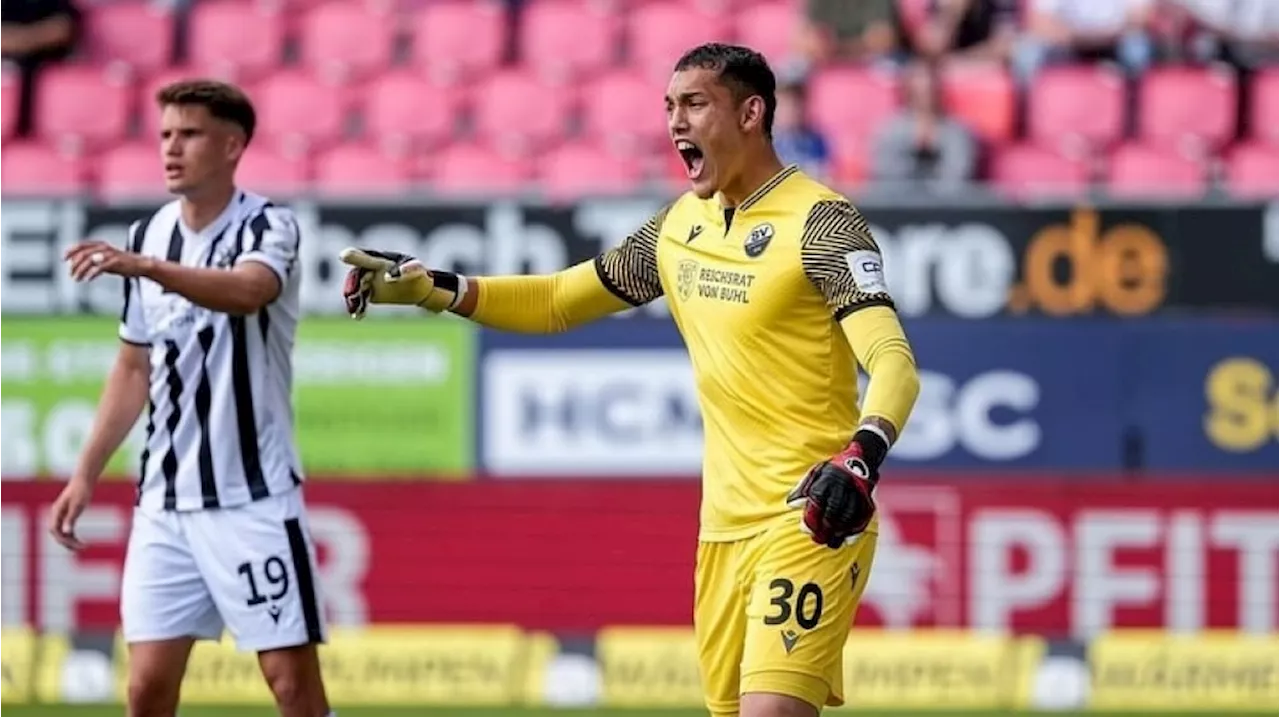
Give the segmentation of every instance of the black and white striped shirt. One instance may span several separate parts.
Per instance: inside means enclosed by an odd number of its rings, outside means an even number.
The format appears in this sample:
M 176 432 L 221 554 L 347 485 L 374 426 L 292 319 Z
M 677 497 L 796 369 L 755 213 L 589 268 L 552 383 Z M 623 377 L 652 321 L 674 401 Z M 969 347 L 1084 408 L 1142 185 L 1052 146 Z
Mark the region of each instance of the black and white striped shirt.
M 271 268 L 281 280 L 282 290 L 276 300 L 253 315 L 235 316 L 202 308 L 146 279 L 126 279 L 119 335 L 125 342 L 149 346 L 151 373 L 146 438 L 139 477 L 138 506 L 148 510 L 194 510 L 236 506 L 294 489 L 303 479 L 293 435 L 292 384 L 292 353 L 299 313 L 298 226 L 292 212 L 254 194 L 239 191 L 221 216 L 200 232 L 193 232 L 182 223 L 177 200 L 130 227 L 129 250 L 190 266 L 228 269 L 244 261 L 257 261 Z

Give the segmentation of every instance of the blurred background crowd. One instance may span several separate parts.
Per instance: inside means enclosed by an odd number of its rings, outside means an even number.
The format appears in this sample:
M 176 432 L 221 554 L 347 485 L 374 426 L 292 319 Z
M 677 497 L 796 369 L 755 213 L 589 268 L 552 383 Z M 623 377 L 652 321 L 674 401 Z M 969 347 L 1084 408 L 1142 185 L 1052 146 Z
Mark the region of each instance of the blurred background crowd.
M 1198 196 L 1222 192 L 1267 197 L 1277 190 L 1277 4 L 1269 0 L 408 0 L 193 0 L 159 4 L 132 0 L 4 0 L 4 188 L 5 192 L 94 191 L 103 196 L 153 194 L 156 178 L 154 89 L 177 76 L 199 74 L 242 82 L 260 107 L 262 132 L 244 167 L 244 181 L 265 192 L 478 193 L 534 188 L 546 195 L 621 193 L 684 181 L 676 154 L 665 149 L 661 97 L 675 57 L 701 40 L 732 40 L 758 48 L 772 61 L 781 81 L 775 141 L 784 157 L 852 192 L 898 191 L 903 182 L 928 193 L 1083 194 Z

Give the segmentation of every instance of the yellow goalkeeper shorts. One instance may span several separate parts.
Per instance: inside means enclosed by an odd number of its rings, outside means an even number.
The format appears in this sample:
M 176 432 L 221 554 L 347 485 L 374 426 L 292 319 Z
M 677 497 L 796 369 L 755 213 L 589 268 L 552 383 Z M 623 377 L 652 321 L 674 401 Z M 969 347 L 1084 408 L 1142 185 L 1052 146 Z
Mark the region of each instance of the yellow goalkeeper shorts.
M 700 542 L 697 553 L 694 617 L 701 679 L 708 709 L 712 715 L 737 715 L 740 694 L 759 692 L 791 695 L 817 707 L 843 705 L 842 652 L 870 571 L 878 536 L 866 532 L 854 542 L 836 550 L 815 544 L 800 528 L 800 515 L 794 511 L 763 532 L 737 542 Z

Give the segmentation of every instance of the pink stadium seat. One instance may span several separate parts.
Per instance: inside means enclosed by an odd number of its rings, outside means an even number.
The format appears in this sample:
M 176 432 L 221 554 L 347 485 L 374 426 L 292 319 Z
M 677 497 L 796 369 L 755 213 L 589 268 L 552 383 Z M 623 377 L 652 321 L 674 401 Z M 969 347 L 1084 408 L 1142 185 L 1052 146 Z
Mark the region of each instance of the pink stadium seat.
M 667 80 L 680 56 L 690 48 L 707 41 L 723 41 L 731 39 L 731 27 L 726 16 L 704 14 L 696 5 L 678 0 L 654 0 L 634 8 L 630 16 L 629 28 L 631 64 L 638 70 Z
M 1042 145 L 1026 143 L 998 147 L 991 160 L 991 180 L 998 191 L 1007 196 L 1020 198 L 1041 197 L 1069 197 L 1081 195 L 1089 189 L 1090 173 L 1088 163 L 1078 158 L 1071 157 Z
M 1120 72 L 1108 65 L 1094 64 L 1090 65 L 1049 67 L 1040 72 L 1028 90 L 1027 109 L 1028 137 L 1034 141 L 1046 144 L 1084 144 L 1096 147 L 1107 147 L 1120 139 L 1124 130 L 1125 108 L 1125 87 Z
M 1012 78 L 1006 69 L 996 65 L 963 63 L 947 65 L 942 72 L 942 91 L 944 104 L 950 113 L 973 130 L 980 138 L 993 143 L 1003 142 L 1012 136 L 1016 107 L 1016 96 Z
M 419 9 L 413 21 L 413 52 L 416 63 L 426 68 L 437 82 L 444 83 L 456 82 L 492 69 L 500 63 L 506 34 L 506 18 L 502 4 L 493 0 L 437 0 Z
M 1233 195 L 1250 198 L 1275 198 L 1280 190 L 1280 157 L 1274 144 L 1267 142 L 1249 142 L 1239 144 L 1229 149 L 1224 157 L 1223 177 L 1226 188 Z
M 428 160 L 433 189 L 441 193 L 465 195 L 488 196 L 496 192 L 508 192 L 519 191 L 531 177 L 531 162 L 520 156 L 505 154 L 483 144 L 457 143 L 433 154 Z
M 476 90 L 473 113 L 475 133 L 485 140 L 499 142 L 517 149 L 543 145 L 564 135 L 573 97 L 563 89 L 551 87 L 531 74 L 518 70 L 508 70 L 493 75 Z
M 304 155 L 279 152 L 268 146 L 259 146 L 255 143 L 251 150 L 245 153 L 238 168 L 237 177 L 238 184 L 249 191 L 262 193 L 268 195 L 295 195 L 309 190 L 309 174 Z
M 333 143 L 342 135 L 348 107 L 335 88 L 312 75 L 301 71 L 280 71 L 264 79 L 253 88 L 254 99 L 257 106 L 259 134 L 264 140 L 274 142 L 305 142 L 307 146 L 322 146 Z
M 359 195 L 364 194 L 381 195 L 406 192 L 412 185 L 410 164 L 404 156 L 396 156 L 372 145 L 356 144 L 342 144 L 318 155 L 314 161 L 315 184 L 319 190 L 347 195 Z
M 612 65 L 621 27 L 618 16 L 608 8 L 578 0 L 536 0 L 525 6 L 517 31 L 521 58 L 525 64 L 541 76 L 557 82 L 567 81 L 591 74 Z
M 149 197 L 162 196 L 165 192 L 161 149 L 156 142 L 141 141 L 121 144 L 103 153 L 95 163 L 97 171 L 97 188 L 100 196 L 113 198 L 124 197 Z
M 1107 175 L 1108 191 L 1115 196 L 1136 197 L 1189 198 L 1201 195 L 1207 188 L 1206 169 L 1201 162 L 1173 149 L 1135 142 L 1121 145 L 1111 154 Z
M 0 156 L 0 190 L 7 194 L 31 195 L 48 194 L 64 194 L 77 192 L 84 188 L 85 171 L 81 158 L 65 154 L 47 144 L 34 142 L 11 142 L 6 144 Z
M 1280 78 L 1280 72 L 1274 67 L 1258 70 L 1251 84 L 1250 112 L 1248 133 L 1252 138 L 1267 141 L 1273 144 L 1280 144 Z
M 631 193 L 639 188 L 644 179 L 644 168 L 634 155 L 616 153 L 596 144 L 584 143 L 567 143 L 543 155 L 538 161 L 539 187 L 550 197 L 557 200 L 565 200 L 586 196 L 596 196 Z
M 786 0 L 770 0 L 741 9 L 737 14 L 736 31 L 738 42 L 761 52 L 774 68 L 791 57 L 802 17 L 802 10 Z
M 396 71 L 373 78 L 366 85 L 363 110 L 365 132 L 374 138 L 396 142 L 416 142 L 431 146 L 449 140 L 455 133 L 464 98 L 463 92 L 453 87 L 433 85 L 421 75 L 406 71 Z
M 189 63 L 202 73 L 212 72 L 242 80 L 256 78 L 281 63 L 286 30 L 285 18 L 279 7 L 264 0 L 203 0 L 193 5 L 189 21 Z
M 1146 73 L 1141 80 L 1138 102 L 1139 107 L 1138 138 L 1148 144 L 1169 147 L 1186 144 L 1211 149 L 1221 146 L 1234 132 L 1236 116 L 1235 84 L 1232 76 L 1220 68 L 1170 67 L 1157 67 Z
M 395 29 L 391 16 L 367 4 L 352 3 L 347 0 L 332 0 L 309 9 L 299 27 L 300 57 L 303 63 L 322 73 L 326 78 L 338 81 L 347 81 L 362 78 L 391 64 Z
M 663 101 L 666 88 L 665 81 L 630 70 L 618 70 L 601 77 L 583 89 L 581 96 L 588 99 L 582 103 L 584 133 L 591 138 L 603 140 L 620 149 L 639 147 L 647 149 L 664 142 L 668 136 Z
M 118 68 L 104 68 L 86 65 L 68 64 L 47 67 L 42 73 L 36 99 L 37 125 L 38 134 L 47 141 L 73 139 L 91 148 L 111 143 L 124 137 L 128 131 L 133 95 L 127 82 L 127 73 L 120 72 Z
M 808 108 L 810 117 L 816 127 L 832 137 L 849 134 L 865 137 L 873 135 L 883 122 L 895 114 L 899 106 L 899 96 L 894 79 L 886 74 L 852 67 L 832 67 L 818 72 L 811 80 L 808 89 Z
M 145 0 L 121 0 L 114 2 L 92 4 L 87 7 L 86 30 L 89 55 L 98 62 L 121 61 L 140 71 L 150 71 L 167 66 L 172 59 L 175 39 L 174 15 L 170 7 Z
M 5 69 L 0 75 L 0 137 L 7 139 L 11 136 L 16 127 L 18 115 L 18 104 L 20 97 L 20 79 L 16 72 Z

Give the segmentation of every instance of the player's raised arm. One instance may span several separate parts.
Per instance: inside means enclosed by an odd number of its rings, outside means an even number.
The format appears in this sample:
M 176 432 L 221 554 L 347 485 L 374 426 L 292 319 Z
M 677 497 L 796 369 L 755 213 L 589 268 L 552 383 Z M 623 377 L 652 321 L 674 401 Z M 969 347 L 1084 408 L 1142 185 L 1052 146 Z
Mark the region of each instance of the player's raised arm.
M 447 310 L 489 327 L 521 333 L 556 333 L 653 300 L 664 293 L 657 272 L 656 247 L 665 208 L 619 245 L 590 260 L 552 274 L 525 276 L 469 277 L 424 267 L 415 258 L 400 254 L 350 248 L 342 252 L 341 260 L 353 266 L 344 284 L 344 297 L 349 313 L 356 318 L 362 317 L 369 304 L 417 305 L 435 314 Z

